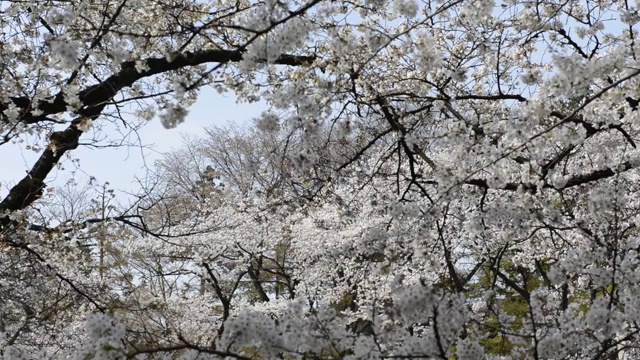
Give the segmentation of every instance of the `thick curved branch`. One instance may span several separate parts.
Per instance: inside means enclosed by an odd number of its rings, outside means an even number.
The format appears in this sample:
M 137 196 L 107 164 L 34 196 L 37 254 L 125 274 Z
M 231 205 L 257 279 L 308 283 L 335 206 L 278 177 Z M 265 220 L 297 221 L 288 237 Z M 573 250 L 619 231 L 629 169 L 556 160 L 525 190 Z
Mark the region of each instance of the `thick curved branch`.
M 123 63 L 120 71 L 98 84 L 86 88 L 78 94 L 83 109 L 79 111 L 80 117 L 73 121 L 66 130 L 54 133 L 51 137 L 51 142 L 25 177 L 12 188 L 6 198 L 0 202 L 0 212 L 20 210 L 27 207 L 40 197 L 45 186 L 44 181 L 50 172 L 66 152 L 77 148 L 79 139 L 83 132 L 79 128 L 79 124 L 87 119 L 95 119 L 99 117 L 107 103 L 121 90 L 132 85 L 140 79 L 186 67 L 209 63 L 223 64 L 242 60 L 242 52 L 216 49 L 175 54 L 170 58 L 152 58 L 139 62 L 137 67 L 135 61 Z M 48 115 L 66 112 L 68 104 L 60 92 L 51 102 L 41 101 L 36 105 L 43 113 L 35 117 L 31 112 L 35 107 L 28 98 L 12 98 L 13 103 L 21 109 L 20 119 L 25 123 L 30 124 L 46 119 Z M 283 55 L 273 63 L 282 65 L 297 66 L 312 62 L 316 58 L 309 56 Z M 9 217 L 2 217 L 0 221 L 0 229 L 10 223 Z M 7 108 L 7 104 L 0 104 L 0 112 Z
M 14 211 L 26 208 L 41 196 L 45 186 L 44 181 L 52 169 L 58 164 L 62 157 L 66 152 L 77 148 L 79 139 L 83 132 L 79 127 L 82 122 L 88 119 L 96 119 L 101 113 L 106 104 L 104 104 L 80 110 L 81 116 L 72 121 L 67 129 L 53 133 L 50 137 L 51 142 L 25 177 L 21 180 L 10 190 L 8 195 L 0 203 L 0 213 Z M 5 216 L 0 219 L 0 230 L 12 222 L 8 216 Z
M 583 185 L 608 178 L 620 173 L 638 168 L 640 164 L 635 162 L 627 161 L 620 164 L 616 167 L 610 167 L 599 170 L 596 170 L 585 174 L 575 175 L 568 179 L 564 185 L 556 187 L 549 184 L 544 184 L 543 188 L 562 190 Z M 528 191 L 534 193 L 538 190 L 538 186 L 530 183 L 507 183 L 500 187 L 492 188 L 485 179 L 469 179 L 464 182 L 464 184 L 471 185 L 487 189 L 514 191 L 518 190 L 521 186 L 524 191 Z
M 236 50 L 211 49 L 195 52 L 187 52 L 174 54 L 170 57 L 158 57 L 137 61 L 131 61 L 123 63 L 120 71 L 100 83 L 87 87 L 79 92 L 78 97 L 83 107 L 101 106 L 110 100 L 121 90 L 144 78 L 163 73 L 187 67 L 210 63 L 223 64 L 242 60 L 243 52 Z M 40 101 L 36 104 L 32 103 L 31 99 L 27 97 L 11 97 L 13 104 L 19 108 L 19 120 L 26 124 L 33 124 L 44 120 L 51 115 L 66 112 L 69 105 L 65 100 L 62 91 L 52 98 Z M 298 66 L 311 63 L 315 60 L 315 56 L 297 56 L 284 54 L 272 63 L 281 65 Z M 0 112 L 6 111 L 9 104 L 0 104 Z M 32 110 L 40 110 L 39 116 L 33 115 Z
M 40 197 L 45 186 L 44 181 L 49 173 L 67 151 L 77 148 L 79 136 L 83 133 L 78 128 L 74 122 L 66 130 L 54 133 L 55 137 L 48 146 L 25 177 L 12 188 L 6 198 L 0 204 L 0 211 L 6 210 L 13 211 L 24 208 Z

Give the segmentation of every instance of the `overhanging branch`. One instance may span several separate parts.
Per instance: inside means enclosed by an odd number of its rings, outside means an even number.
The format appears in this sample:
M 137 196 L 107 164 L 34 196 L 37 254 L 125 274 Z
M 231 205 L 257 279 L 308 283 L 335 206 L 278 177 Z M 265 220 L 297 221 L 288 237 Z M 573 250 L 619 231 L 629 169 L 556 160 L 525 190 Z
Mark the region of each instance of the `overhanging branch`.
M 550 184 L 544 183 L 543 188 L 562 190 L 591 183 L 597 181 L 605 179 L 624 172 L 638 168 L 640 164 L 636 164 L 628 161 L 618 165 L 616 168 L 610 167 L 603 169 L 590 172 L 585 174 L 575 175 L 568 179 L 563 186 L 553 186 Z M 476 179 L 478 178 L 465 180 L 463 184 L 480 187 L 486 189 L 515 191 L 521 188 L 525 191 L 536 193 L 539 187 L 537 185 L 530 183 L 518 183 L 510 182 L 498 187 L 490 187 L 486 179 Z
M 211 63 L 223 64 L 242 60 L 243 52 L 236 50 L 211 49 L 202 51 L 173 54 L 170 59 L 166 57 L 157 57 L 145 59 L 138 61 L 141 66 L 136 69 L 136 61 L 124 62 L 121 66 L 121 70 L 99 83 L 85 88 L 77 94 L 83 107 L 99 106 L 109 101 L 121 90 L 132 85 L 141 79 L 155 75 L 188 67 Z M 29 97 L 12 97 L 11 101 L 19 110 L 19 121 L 29 125 L 45 120 L 48 116 L 66 112 L 69 104 L 65 101 L 63 93 L 61 92 L 52 97 L 34 104 Z M 274 61 L 273 64 L 293 66 L 298 66 L 313 63 L 315 56 L 300 56 L 284 54 Z M 8 104 L 0 103 L 0 113 L 8 109 Z M 31 114 L 36 109 L 41 110 L 38 116 Z
M 95 119 L 99 117 L 107 104 L 118 92 L 140 80 L 147 77 L 188 67 L 209 63 L 223 64 L 242 60 L 243 53 L 238 51 L 215 49 L 175 54 L 169 58 L 165 57 L 150 58 L 140 61 L 138 67 L 134 61 L 122 63 L 120 71 L 98 84 L 90 86 L 79 92 L 78 97 L 82 105 L 78 113 L 80 117 L 73 121 L 66 130 L 53 133 L 50 144 L 24 178 L 10 190 L 8 195 L 0 203 L 0 212 L 9 211 L 14 211 L 26 208 L 41 196 L 45 186 L 45 179 L 66 152 L 77 148 L 79 139 L 83 132 L 79 127 L 80 123 L 86 119 Z M 25 97 L 11 98 L 13 102 L 20 110 L 19 120 L 27 124 L 32 124 L 47 119 L 49 115 L 66 112 L 69 104 L 65 100 L 63 94 L 59 93 L 51 99 L 33 104 L 30 99 Z M 312 56 L 297 56 L 284 54 L 272 63 L 281 65 L 296 66 L 308 64 L 316 59 Z M 0 217 L 0 229 L 10 224 L 9 217 Z M 31 113 L 37 106 L 41 113 L 36 116 Z M 0 112 L 7 110 L 7 104 L 0 104 Z

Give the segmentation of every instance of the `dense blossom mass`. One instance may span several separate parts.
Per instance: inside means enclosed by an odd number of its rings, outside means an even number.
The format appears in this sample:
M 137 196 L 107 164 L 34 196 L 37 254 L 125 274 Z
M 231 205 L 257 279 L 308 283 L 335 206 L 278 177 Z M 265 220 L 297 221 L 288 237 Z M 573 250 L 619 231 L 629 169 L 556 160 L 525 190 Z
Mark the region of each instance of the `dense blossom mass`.
M 12 1 L 0 1 L 0 150 L 18 145 L 39 155 L 21 179 L 3 179 L 6 196 L 0 200 L 0 356 L 11 359 L 640 359 L 640 152 L 636 149 L 640 133 L 639 5 L 636 1 L 592 0 L 335 0 L 160 0 Z M 250 127 L 207 128 L 205 137 L 186 139 L 183 147 L 165 155 L 126 203 L 100 179 L 51 187 L 53 173 L 77 161 L 74 149 L 133 145 L 132 134 L 151 120 L 173 129 L 189 119 L 189 110 L 205 88 L 232 95 L 240 103 L 263 103 L 269 105 Z

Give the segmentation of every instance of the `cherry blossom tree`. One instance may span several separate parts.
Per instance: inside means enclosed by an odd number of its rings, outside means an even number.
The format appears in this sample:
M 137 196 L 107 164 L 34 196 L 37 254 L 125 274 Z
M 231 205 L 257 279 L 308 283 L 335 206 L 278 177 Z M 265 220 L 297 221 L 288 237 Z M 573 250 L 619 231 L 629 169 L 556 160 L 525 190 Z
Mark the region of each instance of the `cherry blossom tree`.
M 21 143 L 41 156 L 0 202 L 0 351 L 5 358 L 258 359 L 268 358 L 619 359 L 640 357 L 639 319 L 638 150 L 640 88 L 637 38 L 638 4 L 627 1 L 521 0 L 498 2 L 479 0 L 250 1 L 138 0 L 69 2 L 65 1 L 1 1 L 0 82 L 0 144 Z M 109 129 L 136 129 L 153 120 L 172 128 L 187 120 L 190 108 L 204 87 L 231 93 L 241 102 L 265 101 L 269 106 L 250 130 L 215 129 L 162 160 L 129 206 L 114 205 L 107 189 L 66 193 L 83 195 L 65 205 L 47 185 L 50 173 L 79 147 L 116 144 Z

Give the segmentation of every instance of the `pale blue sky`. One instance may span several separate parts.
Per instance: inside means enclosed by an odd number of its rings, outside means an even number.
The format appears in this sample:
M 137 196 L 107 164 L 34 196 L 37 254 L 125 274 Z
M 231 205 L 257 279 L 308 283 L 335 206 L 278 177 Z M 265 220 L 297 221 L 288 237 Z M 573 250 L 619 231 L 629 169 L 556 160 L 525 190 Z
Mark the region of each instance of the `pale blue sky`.
M 94 176 L 99 184 L 109 181 L 111 187 L 117 190 L 132 191 L 136 189 L 135 177 L 145 177 L 145 164 L 151 168 L 154 161 L 162 157 L 162 153 L 181 146 L 182 140 L 181 133 L 198 136 L 202 134 L 204 127 L 215 125 L 225 125 L 230 123 L 246 124 L 268 108 L 265 103 L 249 104 L 237 104 L 233 94 L 221 95 L 209 88 L 204 88 L 195 105 L 189 109 L 189 114 L 185 122 L 174 129 L 165 129 L 156 118 L 138 131 L 143 144 L 153 148 L 126 147 L 97 149 L 81 147 L 73 151 L 72 156 L 78 159 L 80 164 L 76 177 L 79 183 L 87 182 L 89 176 Z M 5 144 L 1 149 L 3 157 L 0 175 L 0 197 L 6 196 L 8 189 L 23 177 L 25 173 L 35 162 L 40 154 L 24 149 L 24 145 Z M 72 171 L 77 168 L 67 160 L 64 164 L 65 170 L 54 170 L 47 179 L 50 186 L 63 185 L 72 175 Z M 107 136 L 117 138 L 120 134 L 113 132 Z

